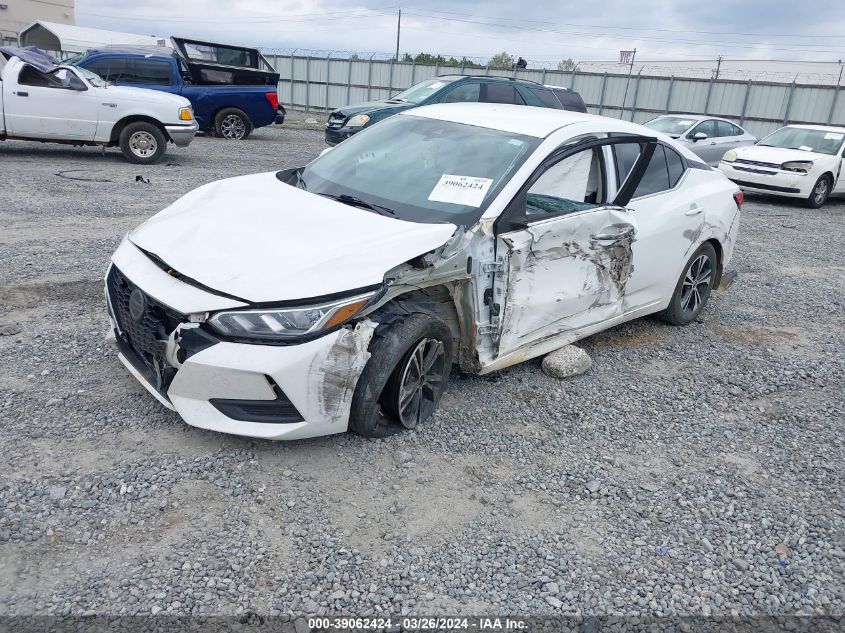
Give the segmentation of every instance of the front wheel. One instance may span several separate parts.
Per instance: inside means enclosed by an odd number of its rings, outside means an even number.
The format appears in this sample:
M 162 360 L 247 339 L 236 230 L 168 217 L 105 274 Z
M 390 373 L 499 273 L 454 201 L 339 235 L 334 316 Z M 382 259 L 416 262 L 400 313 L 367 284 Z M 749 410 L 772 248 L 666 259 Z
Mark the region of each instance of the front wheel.
M 153 164 L 159 161 L 165 153 L 167 140 L 161 129 L 151 123 L 142 121 L 128 124 L 121 132 L 119 138 L 119 144 L 124 157 L 130 162 L 137 164 Z
M 377 329 L 369 348 L 371 356 L 360 377 L 354 393 L 350 415 L 350 428 L 361 435 L 369 437 L 382 437 L 390 433 L 391 422 L 397 422 L 406 428 L 414 428 L 430 419 L 437 407 L 448 380 L 452 362 L 452 338 L 448 327 L 438 319 L 422 313 L 411 313 Z
M 682 326 L 689 324 L 699 316 L 707 302 L 711 293 L 716 277 L 718 261 L 714 247 L 709 243 L 704 243 L 692 256 L 688 262 L 676 286 L 669 305 L 659 316 L 665 321 L 673 325 Z
M 230 140 L 242 140 L 247 138 L 250 134 L 252 130 L 252 124 L 246 113 L 239 109 L 235 108 L 225 108 L 218 113 L 215 117 L 215 130 L 218 136 Z
M 825 203 L 830 195 L 831 183 L 830 179 L 827 175 L 823 175 L 818 179 L 806 201 L 806 205 L 810 208 L 816 209 L 822 207 Z

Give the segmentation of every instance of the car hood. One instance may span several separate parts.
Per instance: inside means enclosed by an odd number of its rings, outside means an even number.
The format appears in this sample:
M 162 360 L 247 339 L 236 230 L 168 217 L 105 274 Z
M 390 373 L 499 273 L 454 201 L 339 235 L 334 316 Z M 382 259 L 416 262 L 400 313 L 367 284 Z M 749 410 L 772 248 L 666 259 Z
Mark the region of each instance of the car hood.
M 209 288 L 252 302 L 276 302 L 304 299 L 349 291 L 381 283 L 387 270 L 443 245 L 458 228 L 451 224 L 429 224 L 404 221 L 349 206 L 283 183 L 271 172 L 213 182 L 192 191 L 130 233 L 129 240 L 142 249 L 155 255 L 176 271 Z
M 385 110 L 392 110 L 397 112 L 411 108 L 417 104 L 400 102 L 392 102 L 385 100 L 379 101 L 373 101 L 359 104 L 347 105 L 335 110 L 347 117 L 362 113 L 368 113 Z
M 153 89 L 142 88 L 110 84 L 106 87 L 97 88 L 98 96 L 103 99 L 126 101 L 134 103 L 141 103 L 174 108 L 173 116 L 174 120 L 178 120 L 178 108 L 187 107 L 191 105 L 189 100 L 181 96 Z
M 814 160 L 836 158 L 829 155 L 821 153 L 794 149 L 754 145 L 735 149 L 738 157 L 747 160 L 779 164 L 790 161 L 810 161 Z

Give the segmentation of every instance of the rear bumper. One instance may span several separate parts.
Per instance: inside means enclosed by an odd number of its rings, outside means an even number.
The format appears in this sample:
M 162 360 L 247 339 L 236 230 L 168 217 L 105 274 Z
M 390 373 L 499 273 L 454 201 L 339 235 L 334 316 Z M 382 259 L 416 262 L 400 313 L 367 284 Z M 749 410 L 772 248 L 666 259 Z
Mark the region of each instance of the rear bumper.
M 195 120 L 188 125 L 169 125 L 164 127 L 173 143 L 177 146 L 182 147 L 188 146 L 192 141 L 199 129 L 199 123 Z

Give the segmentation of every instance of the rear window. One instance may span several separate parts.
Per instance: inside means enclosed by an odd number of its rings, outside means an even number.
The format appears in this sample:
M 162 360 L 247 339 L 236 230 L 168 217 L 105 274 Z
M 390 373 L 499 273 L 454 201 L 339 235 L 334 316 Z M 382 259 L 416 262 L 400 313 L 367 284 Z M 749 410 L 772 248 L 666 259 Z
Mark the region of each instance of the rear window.
M 525 105 L 524 101 L 518 94 L 512 85 L 501 83 L 491 83 L 486 85 L 486 97 L 484 101 L 490 103 L 514 104 Z
M 558 99 L 551 90 L 542 88 L 530 88 L 529 90 L 541 100 L 546 107 L 556 109 L 562 109 L 562 105 Z
M 171 85 L 171 67 L 168 62 L 155 60 L 143 59 L 111 58 L 103 58 L 84 64 L 84 68 L 98 75 L 105 80 L 114 83 L 148 84 L 157 85 Z
M 571 111 L 582 112 L 588 112 L 582 98 L 577 92 L 560 89 L 556 89 L 554 92 L 558 99 L 563 109 Z

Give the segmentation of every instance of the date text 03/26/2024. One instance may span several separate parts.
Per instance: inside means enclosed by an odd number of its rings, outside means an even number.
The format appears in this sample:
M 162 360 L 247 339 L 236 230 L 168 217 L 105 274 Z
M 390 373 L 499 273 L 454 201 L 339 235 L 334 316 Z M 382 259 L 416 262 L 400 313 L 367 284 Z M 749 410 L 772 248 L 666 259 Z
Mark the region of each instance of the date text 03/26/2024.
M 461 617 L 405 617 L 398 619 L 387 617 L 380 617 L 358 618 L 351 617 L 331 618 L 308 618 L 308 626 L 313 631 L 362 631 L 369 630 L 378 631 L 392 628 L 401 624 L 401 630 L 412 631 L 426 631 L 473 630 L 482 631 L 509 630 L 516 631 L 525 630 L 527 625 L 524 620 L 508 618 L 486 617 L 465 618 Z

